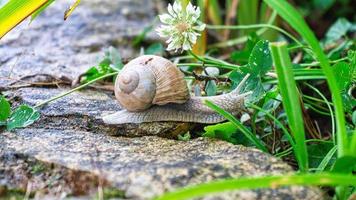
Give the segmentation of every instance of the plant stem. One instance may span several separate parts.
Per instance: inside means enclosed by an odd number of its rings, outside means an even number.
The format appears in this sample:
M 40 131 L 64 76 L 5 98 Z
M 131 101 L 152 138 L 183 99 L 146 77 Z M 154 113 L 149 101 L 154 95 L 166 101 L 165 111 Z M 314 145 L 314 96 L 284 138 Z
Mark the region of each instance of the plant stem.
M 332 129 L 332 133 L 333 141 L 334 145 L 336 145 L 336 141 L 335 126 L 335 122 L 334 118 L 335 118 L 333 110 L 331 106 L 333 105 L 333 104 L 329 102 L 323 94 L 316 88 L 309 84 L 305 82 L 304 84 L 314 91 L 323 99 L 327 106 L 329 110 L 331 117 Z
M 53 97 L 40 103 L 33 107 L 36 108 L 36 109 L 46 104 L 56 100 L 72 93 L 86 87 L 87 86 L 99 80 L 101 80 L 105 78 L 113 76 L 118 74 L 120 72 L 113 72 L 97 78 L 90 81 L 84 84 L 72 89 L 68 91 Z
M 243 43 L 247 41 L 248 39 L 248 37 L 247 36 L 243 36 L 243 37 L 218 43 L 208 46 L 208 48 L 220 48 L 228 46 L 231 46 Z M 273 24 L 276 18 L 278 12 L 274 11 L 273 12 L 267 23 L 268 24 Z M 256 34 L 259 36 L 266 32 L 269 29 L 265 27 L 266 28 L 259 29 L 261 30 L 256 31 Z
M 314 62 L 310 63 L 304 63 L 298 64 L 303 67 L 319 66 L 320 66 L 320 62 Z M 348 57 L 343 57 L 345 58 L 341 58 L 336 60 L 329 61 L 330 64 L 334 64 L 342 61 L 348 60 Z
M 194 57 L 196 59 L 204 63 L 205 64 L 214 64 L 218 66 L 224 66 L 221 68 L 224 68 L 234 70 L 239 68 L 241 66 L 237 65 L 231 64 L 224 61 L 223 62 L 221 61 L 213 60 L 204 58 L 204 57 L 199 56 L 195 54 L 191 51 L 189 49 L 188 53 Z
M 237 26 L 231 25 L 207 25 L 207 28 L 210 29 L 225 29 L 236 30 L 245 29 L 262 28 L 268 28 L 276 30 L 282 33 L 290 38 L 299 45 L 302 46 L 304 45 L 300 42 L 293 36 L 284 30 L 278 27 L 271 24 L 252 24 L 250 25 L 235 25 Z

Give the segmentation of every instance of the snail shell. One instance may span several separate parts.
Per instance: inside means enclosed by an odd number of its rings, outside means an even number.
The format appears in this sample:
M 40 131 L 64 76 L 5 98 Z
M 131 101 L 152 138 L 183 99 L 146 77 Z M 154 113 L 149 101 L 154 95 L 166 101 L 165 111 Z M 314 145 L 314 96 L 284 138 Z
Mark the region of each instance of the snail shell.
M 183 74 L 173 63 L 166 59 L 158 56 L 148 55 L 144 55 L 133 60 L 126 64 L 118 76 L 115 83 L 115 95 L 120 105 L 128 111 L 140 111 L 145 110 L 154 105 L 164 105 L 168 103 L 174 103 L 181 104 L 186 102 L 190 97 L 188 88 Z
M 253 92 L 240 93 L 242 87 L 250 75 L 246 75 L 236 88 L 229 93 L 217 96 L 203 97 L 190 97 L 188 89 L 183 75 L 176 66 L 166 59 L 156 56 L 142 56 L 135 59 L 128 63 L 117 78 L 115 85 L 115 94 L 121 106 L 126 109 L 102 117 L 105 124 L 115 124 L 138 123 L 160 121 L 195 122 L 196 123 L 217 123 L 227 120 L 204 104 L 206 100 L 210 101 L 231 114 L 236 115 L 242 111 L 244 101 L 246 96 Z

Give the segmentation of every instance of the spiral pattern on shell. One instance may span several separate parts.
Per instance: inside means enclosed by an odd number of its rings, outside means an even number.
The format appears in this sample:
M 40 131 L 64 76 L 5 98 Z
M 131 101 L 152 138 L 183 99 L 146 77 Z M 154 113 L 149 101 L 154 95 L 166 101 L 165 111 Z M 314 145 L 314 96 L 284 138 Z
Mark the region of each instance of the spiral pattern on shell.
M 169 103 L 176 103 L 180 104 L 185 102 L 190 98 L 189 93 L 183 73 L 171 62 L 164 58 L 152 55 L 144 55 L 133 60 L 126 64 L 118 76 L 115 83 L 115 95 L 121 106 L 129 111 L 142 111 L 154 105 L 163 105 Z

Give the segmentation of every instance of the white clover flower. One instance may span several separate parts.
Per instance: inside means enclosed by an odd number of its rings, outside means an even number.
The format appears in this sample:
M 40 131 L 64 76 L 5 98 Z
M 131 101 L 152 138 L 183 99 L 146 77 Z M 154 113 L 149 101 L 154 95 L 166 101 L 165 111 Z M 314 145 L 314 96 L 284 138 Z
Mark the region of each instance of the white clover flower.
M 169 4 L 168 7 L 168 14 L 159 15 L 160 21 L 167 25 L 162 25 L 156 30 L 160 37 L 167 38 L 168 47 L 167 48 L 168 51 L 173 50 L 177 51 L 180 49 L 187 50 L 191 50 L 193 45 L 196 43 L 198 35 L 200 37 L 200 32 L 204 30 L 206 25 L 198 20 L 201 13 L 199 7 L 193 6 L 190 2 L 187 6 L 185 12 L 179 2 L 175 1 L 173 5 Z

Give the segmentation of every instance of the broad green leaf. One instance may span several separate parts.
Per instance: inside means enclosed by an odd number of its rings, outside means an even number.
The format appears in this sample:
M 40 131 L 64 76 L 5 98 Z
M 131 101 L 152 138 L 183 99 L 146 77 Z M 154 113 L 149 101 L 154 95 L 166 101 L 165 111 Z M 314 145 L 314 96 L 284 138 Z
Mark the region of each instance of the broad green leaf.
M 251 71 L 251 75 L 254 76 L 261 76 L 261 77 L 272 68 L 272 59 L 271 54 L 269 48 L 269 42 L 267 41 L 262 40 L 258 42 L 257 43 L 250 54 L 248 65 Z
M 3 6 L 0 10 L 0 39 L 9 31 L 26 18 L 34 12 L 40 8 L 48 2 L 50 0 L 21 0 L 23 1 L 17 0 L 10 0 L 8 3 Z
M 112 47 L 110 47 L 105 53 L 104 57 L 97 66 L 94 66 L 88 69 L 84 75 L 82 75 L 80 82 L 83 83 L 87 83 L 93 80 L 116 71 L 120 71 L 123 67 L 124 65 L 122 62 L 120 54 L 118 50 Z
M 236 87 L 239 82 L 244 78 L 248 72 L 251 75 L 242 89 L 242 91 L 253 91 L 253 94 L 247 97 L 246 102 L 251 103 L 258 102 L 264 95 L 265 91 L 263 87 L 262 80 L 263 75 L 267 72 L 272 68 L 272 59 L 271 54 L 269 49 L 269 45 L 268 41 L 262 40 L 258 42 L 253 48 L 249 57 L 248 64 L 239 68 L 239 70 L 236 70 L 230 73 L 230 78 L 233 82 L 233 87 Z
M 338 78 L 335 80 L 337 80 L 340 91 L 343 91 L 347 89 L 346 87 L 351 83 L 352 79 L 352 74 L 351 69 L 348 63 L 344 62 L 339 62 L 332 67 L 333 69 L 334 75 Z
M 259 40 L 259 39 L 255 32 L 254 34 L 250 34 L 243 50 L 239 51 L 235 51 L 231 53 L 230 58 L 233 62 L 238 63 L 242 65 L 247 64 L 252 51 L 254 47 Z
M 224 122 L 226 123 L 222 123 L 214 125 L 205 126 L 204 129 L 205 133 L 202 135 L 205 137 L 216 138 L 227 141 L 232 143 L 237 144 L 237 143 L 236 139 L 232 137 L 234 133 L 235 133 L 239 130 L 238 129 L 233 123 L 229 122 Z
M 163 45 L 160 43 L 154 43 L 152 44 L 145 49 L 145 55 L 163 55 L 164 49 Z
M 46 3 L 37 10 L 31 15 L 31 21 L 32 21 L 45 10 L 48 6 L 52 4 L 55 0 L 48 0 L 47 3 Z
M 81 83 L 86 83 L 104 75 L 110 73 L 114 71 L 110 68 L 110 64 L 111 62 L 108 58 L 104 58 L 98 65 L 99 66 L 94 66 L 88 69 L 86 73 L 81 77 Z
M 8 121 L 7 126 L 7 130 L 12 130 L 16 128 L 22 128 L 32 124 L 33 123 L 40 118 L 40 113 L 33 108 L 27 105 L 21 105 L 12 113 Z
M 342 157 L 341 157 L 336 160 L 334 165 L 331 171 L 334 173 L 350 173 L 354 170 L 356 169 L 356 157 L 354 156 L 344 156 Z
M 331 28 L 327 31 L 326 36 L 327 43 L 332 42 L 334 42 L 342 37 L 347 34 L 347 32 L 352 30 L 353 29 L 353 25 L 346 19 L 344 18 L 340 18 L 330 27 Z
M 216 95 L 217 91 L 217 86 L 215 81 L 213 80 L 209 80 L 207 83 L 205 90 L 205 91 L 207 95 L 208 96 L 212 96 Z
M 352 114 L 352 121 L 355 126 L 356 126 L 356 109 Z
M 241 92 L 253 91 L 253 93 L 247 97 L 246 98 L 246 102 L 251 103 L 257 102 L 262 98 L 263 98 L 265 91 L 260 77 L 252 76 L 246 81 L 246 82 L 244 86 L 242 87 Z M 248 73 L 244 72 L 241 72 L 237 70 L 235 70 L 231 72 L 229 77 L 230 79 L 233 83 L 233 88 L 235 88 L 241 81 L 246 75 Z
M 11 112 L 11 108 L 9 102 L 2 96 L 0 96 L 0 121 L 6 121 L 8 117 L 9 117 Z

